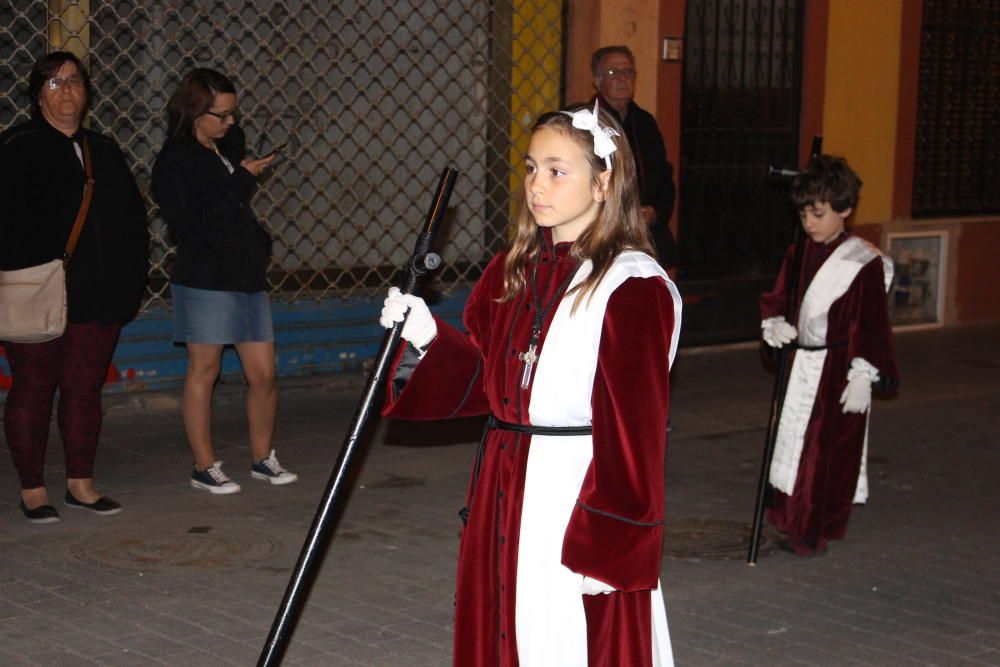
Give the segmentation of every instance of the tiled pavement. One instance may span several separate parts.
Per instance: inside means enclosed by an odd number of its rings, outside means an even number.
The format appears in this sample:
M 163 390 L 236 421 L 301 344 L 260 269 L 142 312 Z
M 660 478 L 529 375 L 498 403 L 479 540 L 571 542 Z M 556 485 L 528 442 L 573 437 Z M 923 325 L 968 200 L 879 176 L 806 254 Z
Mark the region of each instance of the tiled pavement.
M 9 490 L 0 512 L 0 665 L 255 665 L 354 408 L 358 386 L 337 378 L 284 384 L 276 445 L 282 462 L 301 475 L 301 483 L 276 488 L 251 479 L 238 387 L 221 387 L 215 428 L 220 458 L 245 491 L 232 496 L 212 496 L 188 486 L 189 458 L 173 393 L 109 399 L 98 461 L 97 480 L 127 509 L 115 517 L 99 517 L 61 507 L 63 522 L 46 526 L 29 525 L 17 511 L 16 479 L 6 452 L 0 452 L 0 482 Z M 871 502 L 855 511 L 847 538 L 820 558 L 801 559 L 765 548 L 757 568 L 747 568 L 741 554 L 729 560 L 665 556 L 663 578 L 676 660 L 679 665 L 1000 665 L 1000 325 L 903 333 L 898 336 L 904 387 L 896 398 L 876 401 L 871 429 Z M 449 424 L 378 423 L 283 665 L 449 665 L 454 566 L 461 502 L 480 424 L 473 419 Z M 726 525 L 749 522 L 770 395 L 770 377 L 762 368 L 755 347 L 683 351 L 676 366 L 668 466 L 668 520 L 674 527 L 715 519 Z M 64 493 L 59 440 L 53 434 L 47 474 L 53 499 Z

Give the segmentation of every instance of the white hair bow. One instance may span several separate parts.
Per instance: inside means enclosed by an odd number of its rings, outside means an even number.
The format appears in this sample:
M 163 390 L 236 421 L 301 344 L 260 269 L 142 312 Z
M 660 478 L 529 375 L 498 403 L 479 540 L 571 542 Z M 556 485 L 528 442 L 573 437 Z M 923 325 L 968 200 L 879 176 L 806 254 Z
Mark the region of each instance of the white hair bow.
M 612 139 L 613 136 L 621 136 L 618 132 L 612 128 L 599 126 L 599 103 L 596 98 L 593 111 L 586 109 L 571 112 L 567 111 L 561 112 L 573 118 L 572 124 L 574 128 L 589 131 L 594 139 L 594 153 L 599 157 L 603 158 L 608 170 L 612 168 L 610 156 L 616 151 L 617 147 Z

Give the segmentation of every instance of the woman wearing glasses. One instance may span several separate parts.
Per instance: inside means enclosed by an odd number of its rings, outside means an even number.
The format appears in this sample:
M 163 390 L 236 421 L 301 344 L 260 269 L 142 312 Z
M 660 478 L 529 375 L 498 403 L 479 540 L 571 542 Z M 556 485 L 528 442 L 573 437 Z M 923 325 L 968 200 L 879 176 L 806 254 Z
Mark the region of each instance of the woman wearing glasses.
M 153 196 L 160 206 L 177 249 L 171 277 L 175 342 L 186 343 L 189 363 L 183 396 L 183 421 L 194 459 L 190 485 L 214 494 L 238 493 L 242 488 L 222 471 L 211 440 L 211 405 L 213 388 L 220 370 L 223 347 L 230 344 L 236 347 L 248 386 L 246 405 L 252 456 L 251 477 L 277 484 L 296 482 L 298 476 L 280 467 L 271 444 L 277 405 L 273 331 L 265 270 L 270 262 L 271 238 L 253 216 L 250 201 L 257 179 L 273 163 L 274 155 L 255 160 L 246 157 L 245 136 L 236 122 L 237 96 L 233 81 L 217 71 L 200 68 L 187 72 L 168 104 L 168 136 L 151 173 Z
M 65 452 L 66 506 L 106 515 L 121 512 L 121 505 L 95 491 L 92 479 L 101 421 L 101 392 L 122 325 L 132 319 L 137 312 L 148 269 L 148 236 L 145 206 L 123 153 L 112 138 L 82 127 L 91 91 L 91 79 L 79 59 L 69 52 L 51 52 L 33 64 L 28 83 L 32 119 L 0 134 L 0 270 L 23 269 L 62 257 L 79 211 L 85 215 L 79 239 L 67 268 L 66 281 L 68 324 L 62 336 L 40 343 L 3 343 L 13 378 L 4 408 L 4 430 L 21 486 L 20 510 L 29 521 L 50 524 L 60 520 L 59 512 L 50 502 L 43 474 L 53 400 L 58 389 L 57 421 Z M 88 170 L 94 181 L 89 207 L 83 203 Z

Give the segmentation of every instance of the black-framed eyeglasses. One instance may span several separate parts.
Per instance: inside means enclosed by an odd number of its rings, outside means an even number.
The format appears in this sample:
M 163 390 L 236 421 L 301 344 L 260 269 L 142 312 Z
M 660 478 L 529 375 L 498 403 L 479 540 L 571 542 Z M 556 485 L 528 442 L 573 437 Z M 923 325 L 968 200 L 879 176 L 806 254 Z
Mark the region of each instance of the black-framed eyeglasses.
M 216 112 L 208 110 L 204 113 L 215 117 L 223 123 L 231 117 L 235 119 L 238 115 L 238 111 L 236 109 L 222 112 Z
M 84 82 L 82 77 L 77 75 L 73 75 L 65 78 L 55 77 L 49 78 L 46 82 L 47 88 L 51 91 L 55 91 L 65 85 L 71 88 L 78 88 L 83 86 Z
M 602 72 L 603 77 L 611 79 L 623 78 L 631 80 L 635 78 L 636 74 L 636 70 L 633 68 L 628 68 L 622 69 L 612 68 Z

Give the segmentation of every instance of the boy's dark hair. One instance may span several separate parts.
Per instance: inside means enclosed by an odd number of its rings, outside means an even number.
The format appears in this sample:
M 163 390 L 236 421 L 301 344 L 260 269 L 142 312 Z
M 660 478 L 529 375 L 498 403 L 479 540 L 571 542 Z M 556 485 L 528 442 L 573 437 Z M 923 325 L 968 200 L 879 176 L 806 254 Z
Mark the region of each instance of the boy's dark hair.
M 856 207 L 862 182 L 844 158 L 823 154 L 811 161 L 808 168 L 795 177 L 792 183 L 791 194 L 794 205 L 799 211 L 818 202 L 828 202 L 834 211 L 839 212 Z

